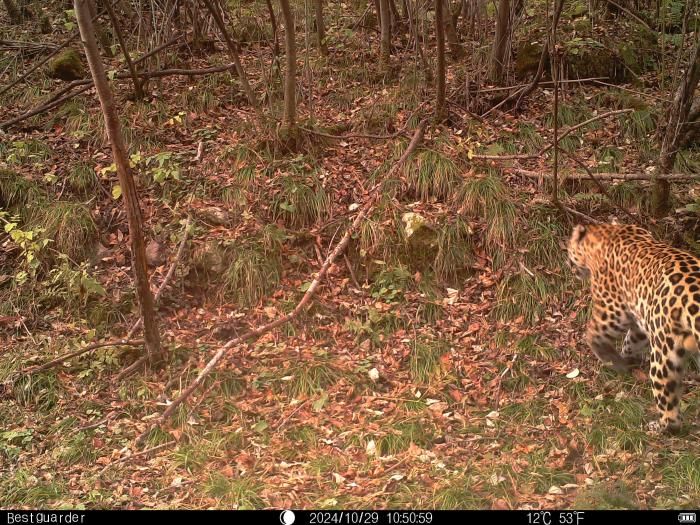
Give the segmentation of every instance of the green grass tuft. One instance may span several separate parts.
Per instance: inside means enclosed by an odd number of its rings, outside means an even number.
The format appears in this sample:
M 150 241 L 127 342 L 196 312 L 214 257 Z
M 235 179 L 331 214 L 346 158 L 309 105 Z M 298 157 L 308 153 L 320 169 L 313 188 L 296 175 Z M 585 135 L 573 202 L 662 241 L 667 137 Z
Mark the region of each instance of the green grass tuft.
M 404 171 L 408 193 L 424 201 L 428 201 L 432 197 L 443 200 L 448 198 L 456 187 L 460 180 L 459 174 L 460 170 L 453 160 L 444 154 L 437 151 L 426 149 L 413 154 L 410 160 L 405 164 Z

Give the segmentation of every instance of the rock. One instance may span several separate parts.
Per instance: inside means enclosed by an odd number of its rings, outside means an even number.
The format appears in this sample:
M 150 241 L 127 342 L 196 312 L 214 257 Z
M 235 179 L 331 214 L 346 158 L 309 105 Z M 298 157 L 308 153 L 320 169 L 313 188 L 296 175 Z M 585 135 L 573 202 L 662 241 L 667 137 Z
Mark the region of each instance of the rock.
M 516 78 L 523 80 L 533 78 L 539 68 L 539 63 L 543 48 L 542 44 L 538 42 L 525 42 L 517 51 L 515 65 Z M 546 56 L 544 67 L 544 75 L 546 76 L 549 71 L 549 55 Z
M 208 223 L 213 225 L 220 226 L 228 225 L 231 219 L 230 215 L 227 211 L 220 208 L 214 207 L 208 207 L 210 208 L 205 208 L 200 211 L 200 215 L 203 220 Z
M 48 77 L 66 81 L 70 81 L 84 78 L 85 70 L 78 52 L 72 49 L 68 49 L 58 55 L 48 63 Z
M 407 256 L 410 267 L 414 270 L 426 270 L 433 262 L 437 253 L 438 247 L 437 243 L 438 233 L 429 223 L 424 217 L 416 213 L 408 212 L 402 216 L 408 246 L 407 252 Z
M 157 267 L 163 265 L 166 261 L 166 251 L 162 244 L 152 239 L 147 245 L 145 250 L 146 254 L 146 260 L 148 265 L 152 267 Z

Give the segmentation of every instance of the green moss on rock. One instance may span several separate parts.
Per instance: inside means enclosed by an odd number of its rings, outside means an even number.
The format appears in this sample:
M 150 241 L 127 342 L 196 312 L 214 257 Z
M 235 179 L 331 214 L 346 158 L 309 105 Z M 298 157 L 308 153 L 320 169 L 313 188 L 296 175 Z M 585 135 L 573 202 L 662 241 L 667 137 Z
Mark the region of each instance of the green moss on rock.
M 80 79 L 84 77 L 85 71 L 80 56 L 76 50 L 68 49 L 58 55 L 48 63 L 48 73 L 49 77 L 66 81 L 70 81 Z

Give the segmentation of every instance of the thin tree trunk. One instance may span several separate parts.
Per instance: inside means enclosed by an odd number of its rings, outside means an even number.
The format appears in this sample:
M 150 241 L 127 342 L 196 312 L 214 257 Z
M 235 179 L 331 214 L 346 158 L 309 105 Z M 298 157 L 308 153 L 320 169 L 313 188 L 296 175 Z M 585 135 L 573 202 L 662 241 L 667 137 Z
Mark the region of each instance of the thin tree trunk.
M 325 40 L 325 28 L 323 14 L 323 0 L 314 0 L 315 8 L 315 15 L 316 31 L 318 47 L 322 56 L 328 56 L 328 51 L 327 44 Z
M 134 93 L 136 100 L 142 100 L 144 96 L 142 83 L 139 78 L 138 74 L 129 54 L 118 20 L 111 4 L 111 0 L 106 0 L 104 4 L 114 30 L 116 34 L 126 62 L 131 75 L 134 87 Z
M 499 0 L 498 7 L 495 36 L 491 61 L 490 76 L 492 82 L 500 85 L 503 81 L 507 51 L 511 32 L 511 17 L 510 0 Z
M 142 230 L 142 218 L 137 194 L 128 158 L 127 151 L 121 131 L 113 96 L 111 92 L 97 46 L 89 6 L 89 0 L 74 0 L 74 7 L 85 52 L 104 117 L 107 133 L 110 141 L 128 219 L 133 271 L 135 277 L 137 297 L 140 306 L 144 329 L 145 348 L 150 362 L 156 364 L 162 362 L 164 357 L 161 346 L 153 299 L 148 279 L 144 240 Z
M 658 165 L 658 170 L 661 175 L 671 174 L 682 136 L 681 132 L 687 121 L 692 105 L 694 93 L 700 79 L 700 39 L 696 44 L 690 64 L 684 76 L 681 80 L 670 109 L 668 123 L 662 141 Z M 666 179 L 656 179 L 652 189 L 652 212 L 657 217 L 663 216 L 670 210 L 670 182 Z
M 445 2 L 443 18 L 445 22 L 444 27 L 445 32 L 450 49 L 450 53 L 453 59 L 457 60 L 462 57 L 464 53 L 459 41 L 456 30 L 456 22 L 453 21 L 453 18 L 449 8 L 449 0 L 441 0 Z
M 220 13 L 212 3 L 211 0 L 203 0 L 206 7 L 212 15 L 226 42 L 231 58 L 234 63 L 237 73 L 245 94 L 252 106 L 257 109 L 258 105 L 255 95 L 249 83 L 240 59 L 237 42 L 233 40 L 228 31 Z
M 436 0 L 435 7 L 436 38 L 437 44 L 437 94 L 436 117 L 438 121 L 444 120 L 446 116 L 446 106 L 445 102 L 446 94 L 445 51 L 445 33 L 444 0 Z
M 270 17 L 271 24 L 273 33 L 273 40 L 274 44 L 273 51 L 275 60 L 280 55 L 280 51 L 278 33 L 278 29 L 274 9 L 271 0 L 266 0 L 266 3 Z
M 296 114 L 296 54 L 295 31 L 294 19 L 289 0 L 280 0 L 282 15 L 285 27 L 285 40 L 286 62 L 284 97 L 284 121 L 290 135 L 295 135 L 297 127 Z
M 390 60 L 391 50 L 391 17 L 389 4 L 389 0 L 379 0 L 380 11 L 379 16 L 380 20 L 381 36 L 380 59 L 380 64 L 382 68 L 388 68 Z
M 99 40 L 100 46 L 107 57 L 111 58 L 115 57 L 112 51 L 110 39 L 104 29 L 99 23 L 97 9 L 94 0 L 89 0 L 88 4 L 88 8 L 91 18 L 97 39 Z

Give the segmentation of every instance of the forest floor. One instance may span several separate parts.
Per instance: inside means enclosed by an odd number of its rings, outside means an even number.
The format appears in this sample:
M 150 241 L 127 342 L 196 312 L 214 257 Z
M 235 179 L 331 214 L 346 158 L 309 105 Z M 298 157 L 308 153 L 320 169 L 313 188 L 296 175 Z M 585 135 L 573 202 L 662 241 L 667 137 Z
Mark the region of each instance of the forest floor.
M 264 142 L 274 131 L 259 132 L 229 74 L 192 79 L 173 77 L 151 85 L 153 96 L 146 102 L 127 101 L 128 82 L 115 83 L 122 118 L 137 168 L 147 233 L 167 252 L 151 269 L 155 289 L 169 269 L 189 215 L 193 222 L 189 246 L 160 307 L 161 334 L 170 355 L 165 369 L 141 371 L 116 382 L 115 377 L 136 358 L 133 349 L 107 347 L 32 376 L 16 372 L 95 341 L 123 337 L 136 317 L 128 259 L 126 218 L 113 192 L 117 177 L 108 168 L 112 156 L 100 129 L 99 108 L 92 96 L 76 99 L 54 113 L 8 131 L 2 142 L 5 164 L 53 196 L 87 206 L 98 227 L 101 247 L 87 269 L 99 286 L 85 291 L 61 283 L 65 273 L 52 273 L 31 303 L 7 299 L 0 361 L 0 507 L 169 508 L 635 508 L 698 507 L 700 503 L 700 404 L 696 375 L 690 374 L 682 405 L 687 427 L 677 436 L 648 434 L 644 425 L 656 416 L 646 371 L 623 375 L 602 368 L 581 340 L 589 300 L 567 266 L 561 244 L 574 222 L 549 203 L 550 185 L 518 175 L 509 163 L 470 162 L 470 154 L 534 153 L 551 141 L 551 90 L 537 90 L 519 115 L 495 112 L 481 123 L 455 103 L 450 125 L 431 125 L 413 162 L 383 186 L 385 197 L 331 271 L 312 306 L 293 322 L 249 344 L 236 346 L 169 424 L 149 434 L 144 453 L 133 442 L 195 376 L 226 339 L 290 312 L 366 197 L 361 189 L 380 179 L 408 142 L 406 137 L 378 140 L 350 136 L 357 133 L 392 134 L 405 126 L 409 137 L 419 120 L 414 111 L 432 91 L 410 65 L 396 78 L 377 73 L 374 43 L 330 29 L 335 43 L 329 59 L 313 55 L 313 67 L 302 71 L 300 114 L 314 116 L 302 125 L 345 137 L 336 141 L 306 132 L 299 153 L 283 153 Z M 600 171 L 641 172 L 649 163 L 634 134 L 651 135 L 658 87 L 641 87 L 644 105 L 633 117 L 604 119 L 571 135 L 568 147 Z M 562 191 L 570 206 L 604 220 L 619 214 L 616 205 L 643 214 L 645 183 L 609 184 L 614 207 L 590 183 L 568 181 Z M 602 112 L 630 107 L 630 93 L 612 86 L 566 87 L 560 114 L 568 127 Z M 243 55 L 254 86 L 279 100 L 281 79 L 260 74 L 261 47 L 251 47 Z M 409 211 L 425 218 L 435 235 L 427 245 L 414 245 L 401 218 Z M 543 155 L 516 165 L 533 170 L 551 170 L 551 156 Z M 73 183 L 85 164 L 92 175 L 86 191 Z M 676 243 L 672 223 L 649 223 Z M 30 98 L 25 93 L 5 103 L 15 112 Z M 226 55 L 217 52 L 207 63 L 226 63 Z M 54 84 L 45 78 L 41 93 Z M 457 85 L 453 64 L 449 81 Z

